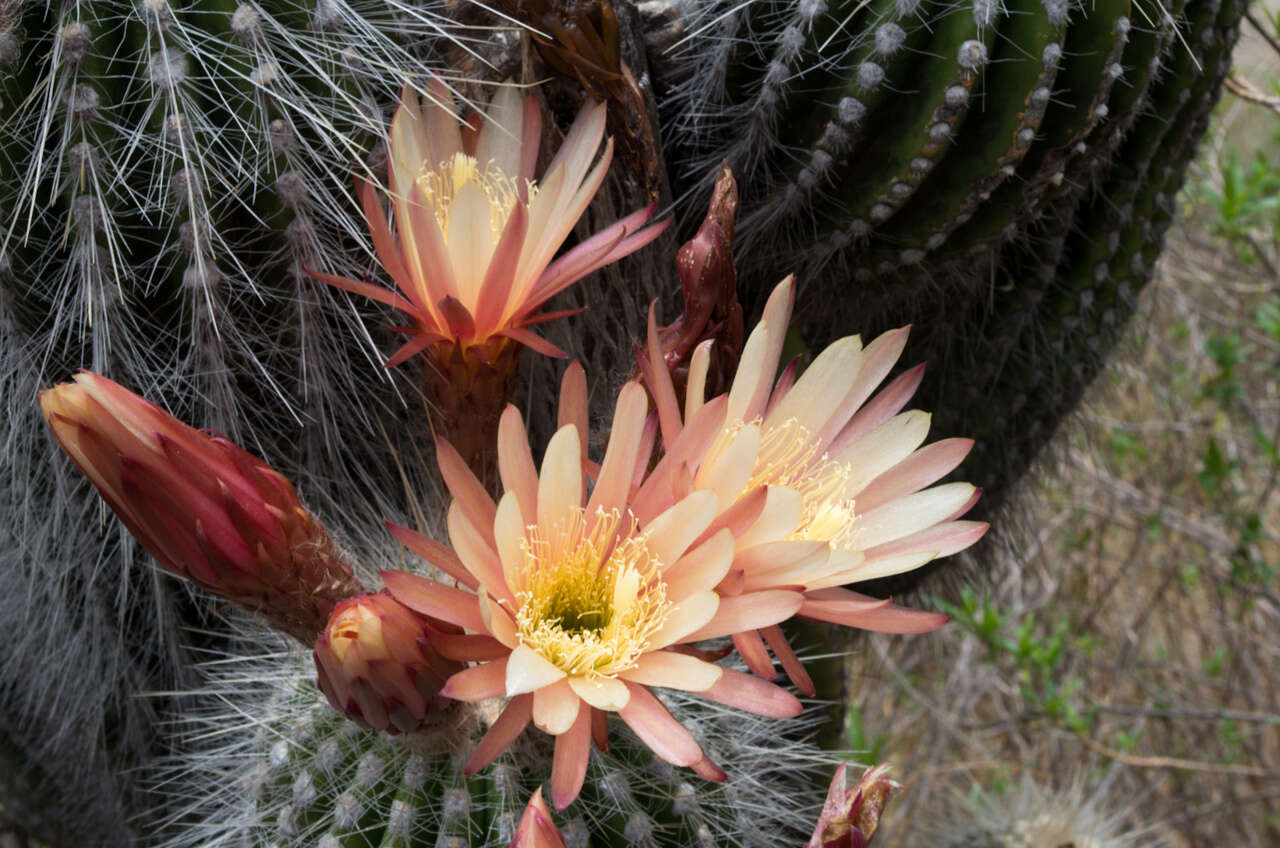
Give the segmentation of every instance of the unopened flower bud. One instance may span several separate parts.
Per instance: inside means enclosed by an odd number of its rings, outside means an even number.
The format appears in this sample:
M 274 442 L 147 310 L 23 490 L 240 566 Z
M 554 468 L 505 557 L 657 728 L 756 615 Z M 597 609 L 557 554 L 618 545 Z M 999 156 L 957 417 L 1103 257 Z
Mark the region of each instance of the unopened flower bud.
M 310 645 L 338 601 L 363 591 L 317 521 L 300 505 L 293 486 L 273 468 L 225 439 L 196 430 L 107 378 L 82 371 L 70 382 L 41 393 L 40 402 L 46 420 L 57 442 L 93 484 L 129 530 L 162 567 L 267 618 L 271 625 Z
M 846 788 L 846 764 L 842 763 L 837 770 L 830 786 L 828 795 L 815 830 L 806 848 L 865 848 L 870 844 L 877 829 L 882 812 L 890 799 L 902 789 L 902 785 L 888 777 L 889 765 L 883 764 L 868 769 L 856 786 L 850 789 Z
M 438 693 L 449 676 L 463 669 L 463 664 L 444 659 L 433 647 L 429 622 L 385 593 L 350 598 L 337 605 L 327 625 L 314 644 L 319 686 L 333 706 L 362 726 L 394 733 L 414 731 L 447 700 Z
M 543 798 L 540 788 L 531 796 L 514 838 L 507 848 L 566 848 L 566 843 L 552 820 L 550 811 Z

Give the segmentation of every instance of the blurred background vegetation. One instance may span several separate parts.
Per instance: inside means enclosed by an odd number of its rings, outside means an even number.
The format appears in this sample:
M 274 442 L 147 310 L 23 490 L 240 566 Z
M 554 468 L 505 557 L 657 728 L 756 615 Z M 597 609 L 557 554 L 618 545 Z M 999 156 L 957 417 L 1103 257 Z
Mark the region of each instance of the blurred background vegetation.
M 1020 525 L 986 577 L 946 607 L 955 621 L 937 634 L 909 639 L 873 635 L 853 659 L 847 736 L 868 762 L 891 761 L 909 790 L 892 805 L 876 845 L 1060 848 L 1121 845 L 1280 846 L 1280 392 L 1280 3 L 1254 4 L 1235 57 L 1235 70 L 1197 164 L 1180 197 L 1181 212 L 1139 318 L 1084 406 L 1003 520 Z

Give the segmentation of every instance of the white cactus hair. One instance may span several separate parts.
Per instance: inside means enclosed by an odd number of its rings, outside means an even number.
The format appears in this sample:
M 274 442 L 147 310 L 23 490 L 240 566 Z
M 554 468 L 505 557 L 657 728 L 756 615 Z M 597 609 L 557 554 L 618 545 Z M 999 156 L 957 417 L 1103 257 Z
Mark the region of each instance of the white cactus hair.
M 504 756 L 470 781 L 459 777 L 460 766 L 483 727 L 484 705 L 457 705 L 443 715 L 438 726 L 404 738 L 363 730 L 335 713 L 315 688 L 311 657 L 280 638 L 241 620 L 235 629 L 240 639 L 224 653 L 210 654 L 198 666 L 199 681 L 181 715 L 171 716 L 172 753 L 146 770 L 149 797 L 158 802 L 145 828 L 163 848 L 260 844 L 291 846 L 335 844 L 373 806 L 386 812 L 387 826 L 410 844 L 447 844 L 454 827 L 469 834 L 471 846 L 507 846 L 529 793 L 549 775 L 550 738 L 529 729 Z M 586 848 L 588 839 L 621 838 L 619 844 L 681 848 L 739 845 L 751 848 L 802 843 L 816 818 L 821 797 L 814 789 L 834 771 L 835 758 L 808 740 L 822 722 L 821 711 L 810 709 L 801 719 L 765 719 L 677 692 L 662 691 L 661 697 L 707 752 L 731 771 L 727 784 L 710 784 L 688 771 L 657 761 L 620 721 L 610 721 L 610 752 L 593 752 L 584 797 L 557 818 L 570 848 Z M 695 842 L 679 844 L 671 821 L 676 821 Z

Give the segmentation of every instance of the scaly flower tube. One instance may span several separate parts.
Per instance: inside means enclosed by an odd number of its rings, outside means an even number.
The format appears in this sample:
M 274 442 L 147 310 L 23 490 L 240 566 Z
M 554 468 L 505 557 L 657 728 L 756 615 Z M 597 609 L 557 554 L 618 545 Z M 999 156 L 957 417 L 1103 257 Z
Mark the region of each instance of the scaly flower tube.
M 267 618 L 272 625 L 310 646 L 339 601 L 364 592 L 316 520 L 301 505 L 291 484 L 274 469 L 225 439 L 200 432 L 109 379 L 83 371 L 73 381 L 40 393 L 40 406 L 56 440 L 139 542 L 166 569 Z
M 923 368 L 911 369 L 872 396 L 901 354 L 908 329 L 886 332 L 864 348 L 858 335 L 842 338 L 823 350 L 801 375 L 793 363 L 774 381 L 792 306 L 794 282 L 789 277 L 774 289 L 760 321 L 749 336 L 725 403 L 723 427 L 713 436 L 689 433 L 661 356 L 651 313 L 646 377 L 656 400 L 667 453 L 680 455 L 695 490 L 713 490 L 726 513 L 759 501 L 757 529 L 737 538 L 736 566 L 743 592 L 785 587 L 805 593 L 799 617 L 883 632 L 918 633 L 938 628 L 947 617 L 904 608 L 842 588 L 843 584 L 901 573 L 970 546 L 986 532 L 987 523 L 956 520 L 975 504 L 981 492 L 966 482 L 928 487 L 955 468 L 972 447 L 972 440 L 953 438 L 922 447 L 931 416 L 916 410 L 901 412 L 919 384 Z M 734 634 L 734 645 L 755 673 L 772 678 L 773 666 L 765 646 L 766 640 L 794 682 L 810 695 L 814 687 L 778 627 Z M 704 405 L 705 357 L 695 351 L 685 400 L 684 419 L 692 422 Z M 791 546 L 791 555 L 780 556 L 776 543 L 761 544 L 758 529 L 763 525 L 791 543 L 811 542 L 810 556 Z M 643 507 L 646 492 L 636 497 Z
M 717 780 L 725 775 L 650 691 L 655 686 L 696 692 L 711 700 L 769 716 L 792 716 L 802 711 L 798 699 L 773 684 L 718 666 L 680 649 L 687 643 L 771 625 L 794 615 L 804 601 L 799 593 L 780 588 L 748 593 L 724 603 L 714 589 L 727 575 L 734 559 L 731 531 L 711 526 L 719 507 L 715 493 L 698 490 L 641 524 L 626 502 L 646 468 L 653 431 L 646 428 L 647 397 L 639 383 L 628 383 L 619 394 L 608 445 L 593 489 L 587 496 L 580 434 L 586 409 L 585 384 L 571 368 L 561 406 L 566 419 L 549 444 L 537 472 L 519 413 L 508 406 L 499 429 L 499 466 L 505 492 L 496 505 L 454 451 L 442 442 L 438 451 L 443 475 L 455 499 L 447 515 L 452 550 L 406 528 L 390 526 L 403 544 L 463 584 L 459 589 L 406 572 L 383 572 L 387 588 L 396 599 L 424 615 L 456 624 L 468 633 L 440 636 L 436 647 L 446 657 L 478 664 L 451 677 L 442 694 L 464 701 L 510 698 L 467 763 L 468 774 L 485 767 L 532 722 L 556 738 L 551 783 L 553 804 L 561 810 L 576 798 L 585 776 L 591 739 L 606 744 L 605 713 L 616 712 L 659 757 Z
M 388 362 L 394 365 L 433 345 L 449 344 L 491 361 L 509 340 L 550 355 L 564 355 L 526 327 L 558 316 L 534 314 L 548 299 L 591 272 L 644 246 L 665 230 L 666 222 L 645 228 L 654 208 L 642 209 L 592 236 L 553 262 L 553 258 L 600 187 L 612 158 L 612 139 L 593 166 L 604 133 L 605 105 L 586 104 L 541 179 L 533 180 L 541 130 L 541 111 L 533 95 L 522 99 L 514 85 L 500 85 L 477 128 L 456 118 L 451 94 L 439 79 L 431 80 L 425 106 L 414 89 L 406 84 L 392 123 L 389 144 L 389 184 L 397 233 L 392 235 L 372 184 L 364 182 L 360 195 L 378 256 L 401 294 L 355 280 L 317 274 L 324 281 L 404 310 L 415 324 L 403 329 L 414 336 Z
M 813 834 L 805 848 L 868 848 L 875 834 L 885 807 L 890 800 L 903 789 L 902 785 L 888 777 L 889 765 L 883 764 L 868 769 L 855 787 L 847 787 L 847 763 L 841 763 L 832 780 L 826 800 Z

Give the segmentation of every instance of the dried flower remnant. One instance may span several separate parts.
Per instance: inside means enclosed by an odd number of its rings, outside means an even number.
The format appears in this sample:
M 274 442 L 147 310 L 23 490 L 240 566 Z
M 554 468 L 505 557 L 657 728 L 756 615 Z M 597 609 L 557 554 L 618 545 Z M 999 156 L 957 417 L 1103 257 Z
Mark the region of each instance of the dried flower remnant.
M 461 664 L 445 659 L 435 650 L 433 629 L 427 620 L 383 593 L 350 598 L 338 604 L 314 646 L 319 687 L 333 707 L 364 727 L 396 733 L 418 730 L 431 715 L 448 703 L 439 693 L 448 677 L 462 669 Z
M 407 84 L 390 128 L 388 173 L 395 232 L 389 226 L 372 183 L 364 182 L 359 191 L 378 257 L 398 290 L 317 272 L 316 278 L 404 311 L 412 323 L 398 329 L 412 336 L 387 362 L 393 366 L 423 352 L 428 358 L 426 377 L 437 432 L 446 435 L 473 467 L 493 443 L 492 426 L 513 389 L 517 352 L 522 345 L 551 356 L 565 355 L 529 328 L 566 313 L 537 313 L 551 297 L 595 270 L 641 248 L 660 234 L 667 223 L 645 226 L 654 211 L 652 206 L 631 214 L 554 258 L 602 183 L 612 158 L 612 139 L 597 158 L 604 132 L 604 106 L 586 104 L 540 179 L 534 177 L 543 117 L 536 99 L 507 84 L 499 87 L 484 114 L 460 123 L 449 91 L 438 78 L 427 86 L 427 103 Z
M 271 625 L 310 646 L 337 603 L 364 591 L 317 521 L 300 504 L 292 485 L 270 466 L 225 439 L 195 430 L 137 395 L 99 375 L 81 371 L 73 381 L 40 393 L 40 404 L 53 436 L 134 536 L 162 567 L 265 617 Z
M 741 589 L 753 591 L 785 587 L 805 593 L 799 617 L 883 632 L 918 633 L 935 629 L 947 621 L 946 616 L 907 609 L 845 589 L 842 585 L 904 572 L 968 547 L 986 533 L 986 523 L 956 520 L 977 502 L 980 491 L 968 483 L 933 484 L 956 467 L 972 447 L 971 439 L 948 439 L 922 447 L 931 417 L 917 410 L 902 412 L 919 382 L 923 368 L 912 368 L 874 394 L 897 360 L 906 342 L 906 327 L 883 334 L 864 348 L 858 335 L 841 338 L 822 351 L 801 375 L 793 362 L 775 379 L 792 305 L 794 283 L 790 277 L 776 287 L 745 347 L 725 403 L 722 429 L 685 454 L 694 488 L 714 490 L 724 511 L 744 511 L 756 500 L 757 525 L 771 526 L 790 543 L 811 543 L 809 552 L 792 547 L 789 557 L 760 542 L 750 529 L 738 535 L 734 575 L 741 573 Z M 734 634 L 734 644 L 753 671 L 770 679 L 774 673 L 766 642 L 794 682 L 810 695 L 814 686 L 778 627 Z M 677 398 L 663 367 L 652 316 L 649 340 L 649 371 L 668 454 L 684 435 Z M 692 377 L 685 396 L 685 419 L 705 405 L 703 386 Z
M 846 763 L 841 763 L 830 785 L 828 795 L 815 830 L 805 848 L 866 848 L 871 842 L 877 830 L 884 809 L 891 798 L 902 790 L 903 786 L 888 777 L 889 765 L 883 764 L 867 769 L 857 786 L 846 788 Z
M 641 525 L 626 501 L 646 465 L 652 432 L 648 427 L 645 389 L 633 381 L 620 391 L 608 445 L 591 494 L 586 494 L 583 457 L 579 423 L 563 423 L 546 450 L 540 469 L 536 471 L 519 412 L 508 406 L 500 426 L 499 465 L 505 492 L 496 505 L 454 452 L 442 445 L 442 471 L 455 499 L 447 517 L 452 550 L 402 527 L 391 529 L 406 546 L 459 581 L 460 589 L 405 572 L 383 572 L 389 592 L 408 607 L 466 629 L 465 635 L 441 635 L 437 648 L 448 658 L 479 663 L 451 677 L 443 694 L 465 701 L 509 698 L 465 768 L 470 774 L 486 766 L 531 723 L 556 738 L 551 784 L 553 803 L 561 810 L 576 798 L 585 776 L 591 740 L 607 745 L 606 713 L 615 712 L 659 758 L 717 780 L 725 774 L 706 758 L 696 740 L 648 689 L 653 686 L 696 692 L 709 699 L 764 715 L 784 717 L 800 713 L 800 701 L 773 684 L 713 664 L 680 649 L 683 644 L 774 623 L 793 615 L 803 601 L 799 593 L 783 590 L 752 593 L 725 604 L 713 589 L 726 575 L 734 558 L 729 531 L 707 533 L 718 507 L 710 491 L 695 492 Z M 586 397 L 562 397 L 562 408 L 586 410 Z M 565 392 L 586 391 L 571 369 Z

